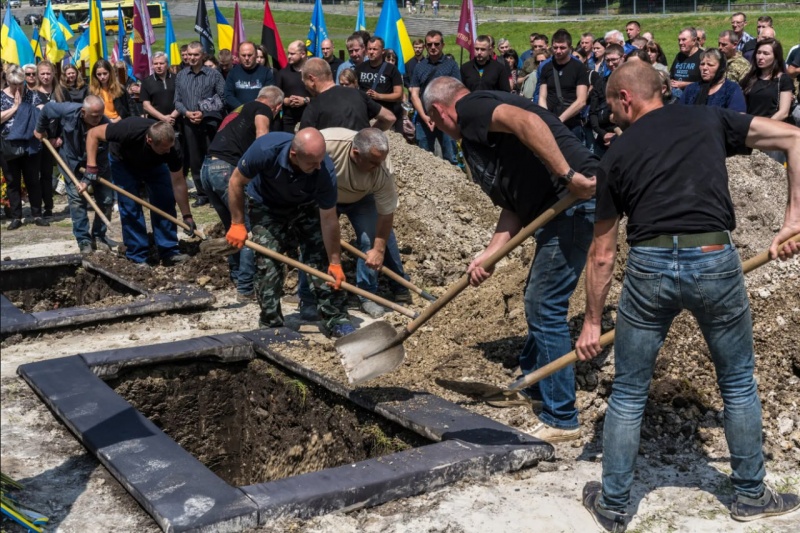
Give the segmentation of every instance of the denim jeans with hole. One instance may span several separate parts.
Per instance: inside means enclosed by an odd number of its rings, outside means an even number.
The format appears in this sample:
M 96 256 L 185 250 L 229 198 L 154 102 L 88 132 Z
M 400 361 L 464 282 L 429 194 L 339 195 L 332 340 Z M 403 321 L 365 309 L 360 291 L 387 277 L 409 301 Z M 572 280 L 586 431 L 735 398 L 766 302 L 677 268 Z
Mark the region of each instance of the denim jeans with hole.
M 365 254 L 372 249 L 378 217 L 373 195 L 370 194 L 356 202 L 346 204 L 342 203 L 337 204 L 337 215 L 346 215 L 354 229 L 358 242 L 358 248 Z M 358 259 L 356 270 L 356 285 L 360 288 L 377 295 L 378 287 L 378 271 L 368 268 L 364 259 Z M 404 278 L 409 279 L 404 272 L 400 255 L 394 231 L 392 230 L 387 242 L 383 265 Z M 303 305 L 310 305 L 314 303 L 306 275 L 301 271 L 299 275 L 299 282 L 298 295 Z M 407 292 L 409 290 L 391 279 L 388 284 L 393 293 Z
M 628 503 L 639 445 L 641 424 L 657 356 L 673 320 L 681 310 L 689 310 L 696 319 L 709 348 L 724 406 L 724 430 L 730 453 L 732 470 L 731 481 L 736 494 L 755 498 L 761 496 L 765 473 L 761 439 L 762 429 L 761 407 L 754 377 L 754 355 L 751 316 L 739 256 L 733 246 L 727 245 L 720 251 L 702 252 L 701 248 L 667 248 L 635 247 L 630 250 L 623 288 L 618 307 L 615 344 L 615 376 L 604 424 L 602 506 L 617 511 L 624 511 Z
M 528 336 L 520 356 L 520 367 L 524 375 L 528 374 L 570 352 L 572 348 L 567 318 L 569 303 L 585 265 L 587 253 L 592 240 L 595 210 L 595 199 L 578 203 L 566 210 L 536 232 L 536 250 L 529 274 L 524 296 L 525 311 L 528 324 Z M 579 427 L 578 412 L 575 406 L 575 382 L 573 366 L 569 366 L 540 381 L 526 393 L 543 402 L 542 413 L 538 416 L 542 422 L 560 429 L 574 429 Z
M 226 233 L 230 229 L 231 221 L 231 215 L 228 202 L 228 184 L 232 173 L 235 167 L 224 161 L 206 156 L 200 174 L 203 188 L 212 206 L 215 210 L 223 223 Z M 244 294 L 251 294 L 254 290 L 255 258 L 254 251 L 247 247 L 243 247 L 240 252 L 228 256 L 228 262 L 231 279 L 237 286 L 237 292 Z M 250 229 L 248 213 L 245 209 L 245 224 L 248 230 Z

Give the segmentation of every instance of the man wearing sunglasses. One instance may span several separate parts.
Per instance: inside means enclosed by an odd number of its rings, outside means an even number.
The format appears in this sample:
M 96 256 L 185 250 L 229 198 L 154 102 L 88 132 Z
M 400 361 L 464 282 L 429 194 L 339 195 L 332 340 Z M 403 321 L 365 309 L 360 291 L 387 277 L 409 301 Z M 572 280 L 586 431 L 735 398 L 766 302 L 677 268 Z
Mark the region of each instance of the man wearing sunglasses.
M 410 88 L 411 101 L 417 113 L 415 121 L 416 137 L 419 147 L 433 153 L 436 139 L 440 143 L 442 151 L 442 157 L 453 164 L 457 164 L 457 149 L 455 141 L 442 131 L 436 128 L 432 120 L 425 111 L 424 103 L 421 96 L 430 82 L 439 77 L 446 76 L 461 80 L 459 67 L 454 60 L 444 57 L 443 51 L 444 45 L 442 33 L 437 30 L 430 30 L 425 37 L 425 46 L 428 53 L 428 57 L 419 61 L 415 68 L 411 79 Z

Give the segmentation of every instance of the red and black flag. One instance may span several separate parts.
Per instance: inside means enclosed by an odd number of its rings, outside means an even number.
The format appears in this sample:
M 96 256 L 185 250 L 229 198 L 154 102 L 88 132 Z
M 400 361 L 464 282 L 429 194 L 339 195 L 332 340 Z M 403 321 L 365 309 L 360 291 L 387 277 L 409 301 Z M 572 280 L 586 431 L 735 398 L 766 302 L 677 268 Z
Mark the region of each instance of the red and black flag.
M 208 14 L 205 3 L 205 0 L 198 0 L 194 30 L 199 35 L 199 39 L 205 52 L 210 55 L 215 55 L 215 48 L 213 42 L 213 38 L 209 21 Z
M 273 59 L 272 66 L 276 68 L 285 68 L 288 64 L 283 45 L 280 38 L 277 27 L 272 16 L 268 1 L 266 0 L 264 8 L 264 15 L 261 40 L 261 44 L 265 47 L 268 53 Z

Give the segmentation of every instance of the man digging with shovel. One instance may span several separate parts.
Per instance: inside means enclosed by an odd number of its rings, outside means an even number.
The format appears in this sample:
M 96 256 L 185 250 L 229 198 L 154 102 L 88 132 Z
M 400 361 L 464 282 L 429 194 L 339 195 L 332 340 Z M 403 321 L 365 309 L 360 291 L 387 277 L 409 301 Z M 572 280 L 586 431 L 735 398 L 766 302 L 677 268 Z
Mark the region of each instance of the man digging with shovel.
M 569 301 L 583 269 L 592 235 L 594 212 L 595 173 L 599 162 L 559 120 L 557 116 L 521 97 L 498 91 L 478 91 L 471 94 L 459 80 L 442 76 L 431 82 L 424 92 L 424 106 L 436 127 L 454 139 L 460 139 L 473 179 L 502 211 L 494 235 L 486 249 L 473 260 L 467 270 L 471 286 L 478 286 L 491 276 L 494 268 L 483 268 L 483 263 L 532 220 L 569 193 L 584 200 L 570 207 L 536 232 L 536 254 L 530 270 L 524 297 L 529 336 L 520 356 L 520 368 L 525 375 L 569 352 L 571 347 L 567 316 Z M 580 433 L 575 398 L 574 370 L 570 367 L 556 373 L 520 395 L 494 405 L 541 404 L 540 423 L 529 434 L 546 441 L 559 442 L 580 438 Z

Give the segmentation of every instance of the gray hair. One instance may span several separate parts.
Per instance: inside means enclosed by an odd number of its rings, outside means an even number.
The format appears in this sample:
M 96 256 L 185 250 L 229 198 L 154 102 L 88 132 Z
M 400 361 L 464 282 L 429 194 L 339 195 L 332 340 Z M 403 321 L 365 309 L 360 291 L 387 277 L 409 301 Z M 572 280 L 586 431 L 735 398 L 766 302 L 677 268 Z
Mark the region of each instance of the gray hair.
M 105 104 L 103 100 L 100 96 L 94 95 L 88 95 L 83 101 L 82 106 L 84 110 L 89 111 L 94 108 L 104 108 Z
M 604 37 L 607 42 L 609 39 L 613 39 L 618 40 L 624 42 L 624 37 L 622 33 L 618 30 L 611 30 L 606 33 Z
M 19 85 L 25 83 L 24 70 L 20 67 L 16 65 L 10 65 L 6 70 L 6 79 L 9 84 Z
M 21 67 L 23 71 L 30 69 L 37 70 L 37 65 L 35 64 L 26 64 Z
M 426 113 L 430 114 L 434 104 L 436 103 L 448 106 L 454 101 L 456 94 L 467 89 L 462 82 L 454 78 L 443 76 L 435 79 L 429 83 L 424 92 L 423 97 Z
M 510 42 L 508 39 L 504 38 L 500 38 L 497 42 L 497 46 L 498 48 L 504 44 L 510 44 Z
M 731 45 L 736 45 L 740 42 L 740 37 L 736 33 L 731 30 L 724 30 L 719 35 L 720 38 L 729 38 Z
M 158 51 L 153 54 L 153 60 L 157 59 L 158 58 L 163 58 L 168 61 L 168 57 L 166 53 L 162 51 Z
M 262 88 L 257 95 L 257 99 L 262 100 L 260 99 L 266 100 L 268 106 L 274 106 L 282 102 L 284 98 L 284 94 L 282 90 L 275 86 L 268 86 Z
M 376 128 L 365 128 L 358 132 L 354 137 L 352 143 L 354 149 L 363 154 L 369 154 L 372 150 L 376 150 L 381 153 L 388 153 L 389 149 L 389 142 L 387 137 L 384 132 Z
M 686 32 L 690 33 L 691 37 L 696 40 L 697 38 L 697 30 L 693 27 L 685 27 L 679 32 L 679 36 L 682 33 Z

